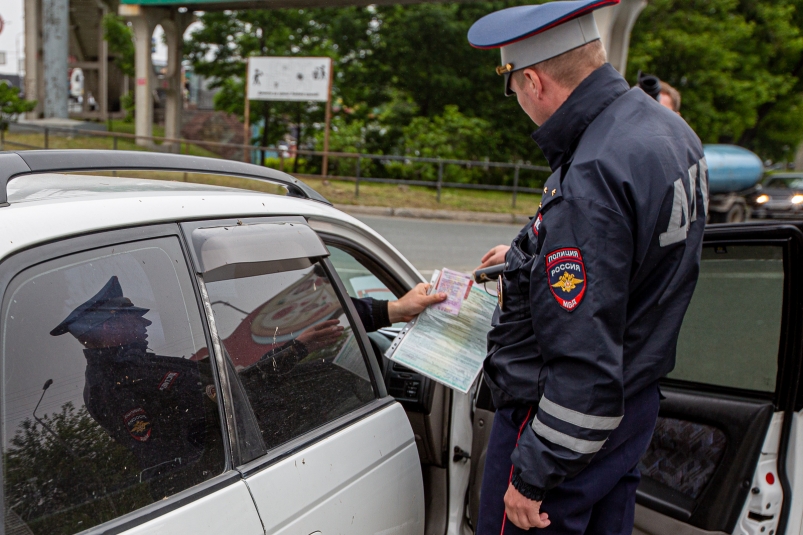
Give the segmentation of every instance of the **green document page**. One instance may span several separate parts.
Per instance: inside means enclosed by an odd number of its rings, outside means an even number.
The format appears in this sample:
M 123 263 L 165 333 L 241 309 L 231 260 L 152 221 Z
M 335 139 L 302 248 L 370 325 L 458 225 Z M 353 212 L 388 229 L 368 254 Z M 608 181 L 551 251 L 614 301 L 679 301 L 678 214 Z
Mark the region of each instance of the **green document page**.
M 491 327 L 491 320 L 497 301 L 495 297 L 488 294 L 482 286 L 471 285 L 460 306 L 458 314 L 430 307 L 404 327 L 386 353 L 387 357 L 415 371 L 462 393 L 467 393 L 480 371 L 486 354 L 486 336 Z M 439 281 L 440 272 L 435 271 L 432 281 Z M 437 287 L 434 291 L 443 290 Z

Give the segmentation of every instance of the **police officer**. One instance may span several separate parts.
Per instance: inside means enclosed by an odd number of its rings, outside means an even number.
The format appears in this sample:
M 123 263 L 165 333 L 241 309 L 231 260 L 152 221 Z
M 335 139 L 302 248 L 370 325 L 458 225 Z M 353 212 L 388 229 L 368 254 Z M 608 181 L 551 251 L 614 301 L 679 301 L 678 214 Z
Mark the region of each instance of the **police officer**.
M 707 167 L 699 139 L 680 117 L 626 82 L 607 61 L 592 11 L 619 0 L 580 0 L 513 7 L 487 15 L 474 24 L 467 35 L 474 48 L 500 48 L 506 96 L 515 94 L 521 107 L 540 128 L 532 136 L 545 155 L 553 172 L 546 182 L 539 210 L 509 246 L 497 246 L 485 255 L 481 268 L 504 262 L 505 268 L 499 284 L 499 303 L 489 335 L 484 374 L 497 408 L 485 463 L 477 535 L 515 534 L 536 526 L 548 533 L 630 534 L 633 526 L 636 488 L 639 481 L 638 462 L 651 438 L 659 408 L 658 380 L 673 368 L 678 332 L 698 277 L 703 230 L 708 206 Z
M 206 410 L 215 410 L 216 393 L 212 384 L 202 384 L 205 376 L 208 382 L 212 375 L 199 372 L 200 363 L 183 358 L 157 355 L 147 351 L 147 327 L 152 323 L 143 317 L 149 309 L 137 307 L 123 294 L 118 278 L 113 275 L 99 292 L 77 308 L 49 334 L 56 337 L 70 332 L 85 348 L 84 352 L 87 362 L 84 401 L 88 412 L 115 441 L 129 449 L 139 461 L 138 480 L 144 481 L 152 480 L 151 489 L 154 498 L 159 499 L 187 486 L 164 476 L 198 462 L 207 453 L 207 459 L 222 469 L 223 451 L 212 454 L 206 450 L 213 441 L 208 440 Z M 196 475 L 203 470 L 191 470 Z

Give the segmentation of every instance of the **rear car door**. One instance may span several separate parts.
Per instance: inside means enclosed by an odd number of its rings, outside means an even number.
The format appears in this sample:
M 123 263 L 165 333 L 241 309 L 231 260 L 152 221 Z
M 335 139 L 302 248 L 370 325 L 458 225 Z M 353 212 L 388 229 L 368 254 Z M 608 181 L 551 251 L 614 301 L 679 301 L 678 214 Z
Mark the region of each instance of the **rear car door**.
M 800 366 L 801 286 L 795 276 L 802 268 L 803 235 L 795 226 L 769 226 L 709 227 L 706 232 L 699 280 L 679 336 L 675 369 L 662 383 L 661 409 L 653 439 L 639 465 L 643 477 L 638 491 L 634 534 L 667 535 L 718 532 L 774 535 L 782 532 L 790 509 L 783 499 L 789 492 L 785 466 Z M 469 514 L 470 521 L 476 521 L 485 453 L 495 410 L 487 387 L 481 386 L 476 397 L 473 418 L 472 472 Z
M 402 407 L 387 395 L 378 364 L 368 353 L 372 348 L 339 277 L 333 268 L 326 247 L 302 218 L 285 217 L 185 223 L 184 232 L 193 246 L 194 263 L 212 327 L 213 344 L 223 369 L 235 463 L 244 477 L 267 533 L 306 533 L 389 532 L 414 535 L 424 532 L 424 495 L 414 437 Z
M 227 531 L 254 535 L 264 532 L 244 481 L 228 460 L 216 367 L 207 357 L 207 331 L 177 225 L 156 226 L 95 234 L 31 248 L 0 263 L 2 380 L 3 488 L 5 533 L 219 533 Z M 143 329 L 107 329 L 116 315 L 125 316 Z
M 801 287 L 796 274 L 800 272 L 803 235 L 795 226 L 773 226 L 709 227 L 706 232 L 699 280 L 679 336 L 675 368 L 662 383 L 664 398 L 653 439 L 639 465 L 643 477 L 637 496 L 636 533 L 667 534 L 682 528 L 690 533 L 717 531 L 732 533 L 783 533 L 791 510 L 786 462 L 800 367 Z

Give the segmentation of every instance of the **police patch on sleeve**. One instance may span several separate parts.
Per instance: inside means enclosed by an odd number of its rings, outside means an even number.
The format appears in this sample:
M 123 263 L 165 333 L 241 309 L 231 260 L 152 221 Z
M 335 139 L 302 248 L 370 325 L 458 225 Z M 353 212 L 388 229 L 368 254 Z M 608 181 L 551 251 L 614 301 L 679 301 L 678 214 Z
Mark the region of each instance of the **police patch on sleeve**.
M 545 261 L 548 282 L 551 291 L 560 306 L 570 312 L 576 309 L 581 303 L 585 293 L 586 285 L 586 275 L 581 252 L 578 248 L 561 248 L 547 254 Z
M 151 424 L 150 419 L 145 411 L 140 406 L 127 412 L 123 416 L 123 421 L 130 435 L 136 440 L 141 442 L 145 442 L 151 437 Z

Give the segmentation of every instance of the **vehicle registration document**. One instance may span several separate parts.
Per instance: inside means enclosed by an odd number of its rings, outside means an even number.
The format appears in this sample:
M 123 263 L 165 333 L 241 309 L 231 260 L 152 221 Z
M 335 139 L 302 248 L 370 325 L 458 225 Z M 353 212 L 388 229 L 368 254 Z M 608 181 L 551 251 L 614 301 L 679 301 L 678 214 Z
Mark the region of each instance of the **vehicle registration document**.
M 445 269 L 433 273 L 431 292 L 445 292 L 448 296 L 446 301 L 428 308 L 404 327 L 386 353 L 387 357 L 415 371 L 462 393 L 467 393 L 480 371 L 486 354 L 486 336 L 491 327 L 491 318 L 498 300 L 486 292 L 483 286 L 474 285 L 470 275 Z

